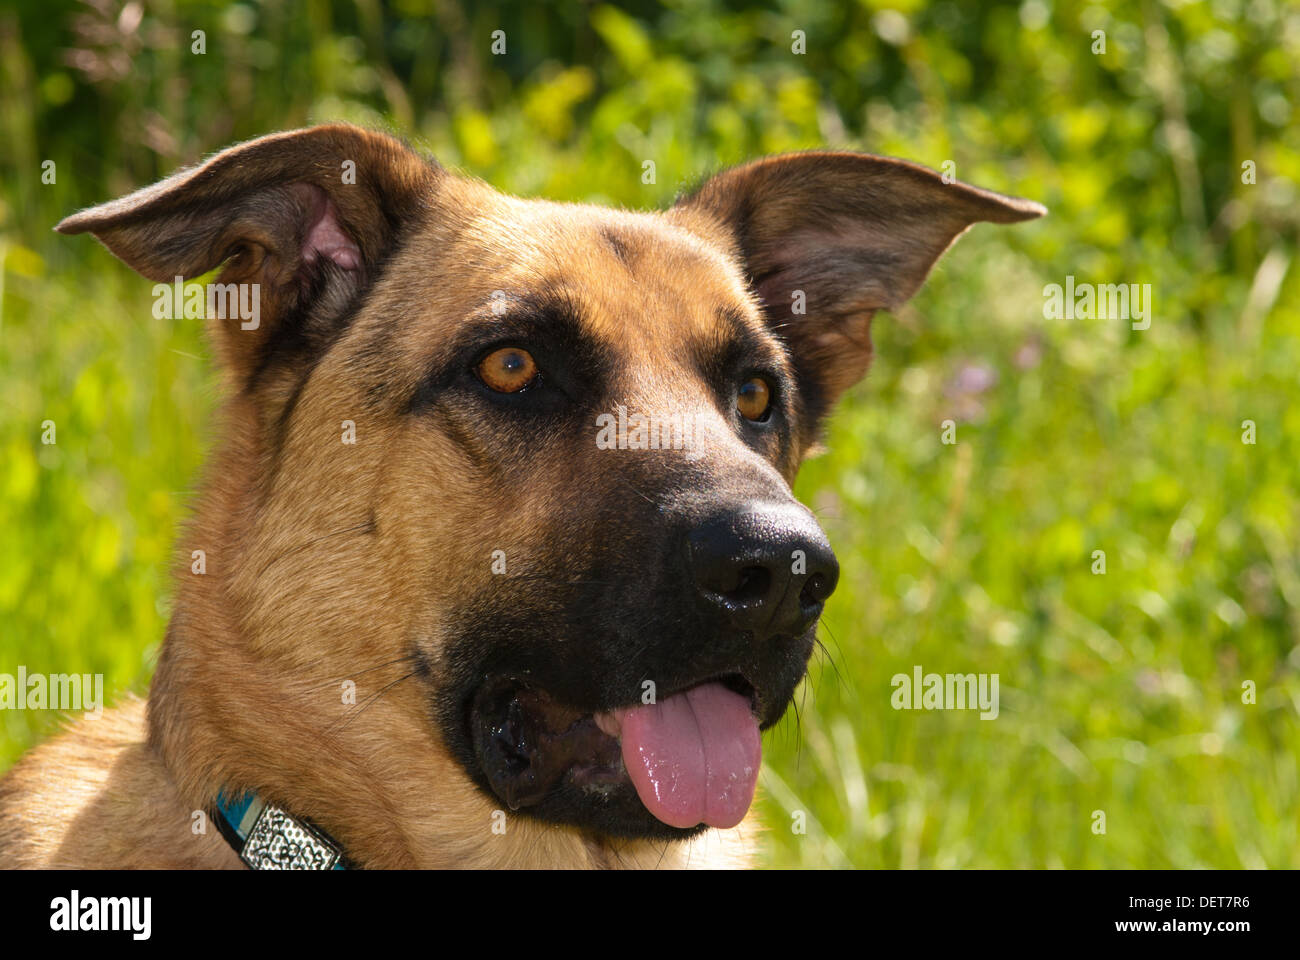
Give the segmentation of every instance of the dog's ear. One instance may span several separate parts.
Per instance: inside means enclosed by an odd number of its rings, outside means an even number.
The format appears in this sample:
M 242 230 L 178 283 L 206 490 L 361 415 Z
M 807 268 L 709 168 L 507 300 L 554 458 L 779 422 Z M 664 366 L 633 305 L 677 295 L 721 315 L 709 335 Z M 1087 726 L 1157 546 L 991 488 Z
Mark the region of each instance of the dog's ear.
M 91 232 L 119 258 L 147 278 L 164 282 L 201 275 L 225 263 L 217 284 L 249 284 L 240 292 L 248 304 L 256 283 L 257 325 L 238 313 L 219 321 L 218 346 L 234 375 L 249 378 L 263 368 L 270 354 L 307 350 L 334 336 L 336 322 L 373 277 L 395 243 L 405 222 L 417 214 L 442 170 L 391 136 L 337 123 L 267 136 L 224 150 L 203 163 L 119 199 L 76 213 L 55 227 L 64 234 Z
M 1047 212 L 1041 205 L 945 180 L 935 171 L 902 161 L 857 153 L 809 152 L 769 157 L 722 172 L 676 203 L 673 216 L 685 217 L 697 230 L 701 212 L 722 230 L 721 238 L 737 252 L 773 329 L 789 345 L 804 394 L 807 415 L 815 424 L 847 388 L 864 375 L 871 356 L 870 319 L 877 309 L 896 309 L 917 291 L 935 261 L 965 229 L 977 221 L 1009 223 L 1035 218 Z

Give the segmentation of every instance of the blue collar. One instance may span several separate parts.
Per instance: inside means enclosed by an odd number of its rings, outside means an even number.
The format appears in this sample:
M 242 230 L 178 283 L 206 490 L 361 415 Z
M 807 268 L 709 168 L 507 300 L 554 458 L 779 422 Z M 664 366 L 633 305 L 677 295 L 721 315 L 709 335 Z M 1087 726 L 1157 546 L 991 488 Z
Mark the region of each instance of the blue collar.
M 216 800 L 215 821 L 223 836 L 248 867 L 255 870 L 340 870 L 353 868 L 344 855 L 341 846 L 324 831 L 309 821 L 293 817 L 282 809 L 266 802 L 251 791 L 230 799 L 221 791 Z

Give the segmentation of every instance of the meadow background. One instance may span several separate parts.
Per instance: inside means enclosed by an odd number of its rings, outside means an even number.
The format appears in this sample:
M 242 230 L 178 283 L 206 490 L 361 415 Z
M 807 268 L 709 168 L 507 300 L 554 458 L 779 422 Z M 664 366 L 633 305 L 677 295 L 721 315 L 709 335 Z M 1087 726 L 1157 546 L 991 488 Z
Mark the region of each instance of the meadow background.
M 235 140 L 335 117 L 385 126 L 415 138 L 444 162 L 523 195 L 655 209 L 708 171 L 764 153 L 826 145 L 903 156 L 937 168 L 950 159 L 960 179 L 1045 202 L 1049 218 L 1010 229 L 979 225 L 951 251 L 910 306 L 876 319 L 876 366 L 834 417 L 826 455 L 806 466 L 796 492 L 818 511 L 841 558 L 842 585 L 827 607 L 820 656 L 794 715 L 765 738 L 764 862 L 781 866 L 934 867 L 1300 867 L 1300 492 L 1300 272 L 1295 263 L 1300 212 L 1300 7 L 1275 0 L 978 3 L 791 0 L 762 8 L 719 0 L 564 4 L 444 0 L 250 2 L 17 0 L 0 15 L 0 672 L 103 672 L 108 691 L 145 690 L 170 608 L 169 550 L 210 438 L 217 383 L 198 322 L 153 320 L 150 287 L 87 238 L 57 238 L 49 228 L 67 212 L 132 190 Z M 1000 674 L 1001 716 L 891 710 L 891 675 L 924 670 Z M 1148 331 L 1121 321 L 1045 320 L 1042 288 L 1069 275 L 1093 283 L 1152 283 L 1155 312 Z M 0 771 L 59 723 L 52 714 L 0 711 Z M 942 420 L 957 421 L 957 445 L 940 443 Z M 41 444 L 42 421 L 56 421 L 57 444 Z M 645 159 L 656 161 L 657 184 L 640 182 Z M 492 31 L 505 30 L 506 54 L 492 55 Z M 807 834 L 792 833 L 792 811 L 806 812 Z M 191 53 L 192 30 L 205 31 L 206 53 Z M 1093 550 L 1106 551 L 1106 574 L 1093 574 Z M 56 183 L 41 182 L 43 161 L 56 161 Z M 1106 811 L 1106 835 L 1093 834 L 1094 810 Z M 805 31 L 806 53 L 791 53 L 794 30 Z M 1243 443 L 1243 420 L 1255 422 L 1256 443 Z

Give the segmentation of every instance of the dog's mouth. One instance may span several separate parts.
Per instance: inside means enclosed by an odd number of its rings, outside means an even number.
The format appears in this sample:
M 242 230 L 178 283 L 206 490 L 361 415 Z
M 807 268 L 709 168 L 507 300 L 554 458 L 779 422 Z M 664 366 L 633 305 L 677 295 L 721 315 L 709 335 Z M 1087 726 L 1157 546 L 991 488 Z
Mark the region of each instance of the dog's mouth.
M 588 801 L 611 808 L 632 802 L 630 792 L 659 823 L 681 830 L 734 827 L 743 819 L 753 799 L 761 758 L 760 732 L 754 688 L 737 673 L 688 687 L 655 700 L 610 710 L 585 712 L 567 707 L 545 691 L 516 678 L 501 678 L 482 685 L 472 700 L 469 720 L 475 752 L 483 773 L 495 794 L 513 810 L 541 805 L 558 792 L 580 794 Z

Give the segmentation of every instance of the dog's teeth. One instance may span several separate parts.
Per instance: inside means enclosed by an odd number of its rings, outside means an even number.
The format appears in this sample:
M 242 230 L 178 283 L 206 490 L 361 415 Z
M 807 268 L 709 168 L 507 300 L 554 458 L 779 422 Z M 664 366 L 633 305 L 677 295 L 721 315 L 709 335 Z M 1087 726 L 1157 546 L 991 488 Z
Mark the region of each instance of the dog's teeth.
M 594 715 L 594 720 L 599 729 L 607 735 L 613 738 L 618 739 L 621 733 L 621 725 L 616 714 L 609 712 L 599 712 Z

